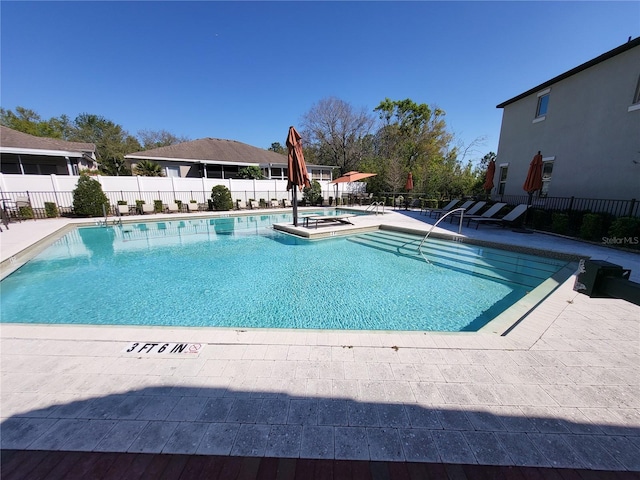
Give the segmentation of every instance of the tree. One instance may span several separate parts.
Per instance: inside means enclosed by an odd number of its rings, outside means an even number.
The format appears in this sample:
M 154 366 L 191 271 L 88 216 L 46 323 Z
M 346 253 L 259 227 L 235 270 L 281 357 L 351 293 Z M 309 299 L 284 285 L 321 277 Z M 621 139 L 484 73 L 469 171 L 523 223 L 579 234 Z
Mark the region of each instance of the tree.
M 135 175 L 151 177 L 157 177 L 164 176 L 162 169 L 160 165 L 152 161 L 148 160 L 142 160 L 136 164 L 133 170 Z
M 286 155 L 288 153 L 286 148 L 282 146 L 279 142 L 275 142 L 271 144 L 271 145 L 268 149 L 269 151 L 273 151 L 273 152 Z
M 190 141 L 189 137 L 175 135 L 165 130 L 152 131 L 150 130 L 140 130 L 137 135 L 141 142 L 143 150 L 148 150 Z
M 451 180 L 451 174 L 456 168 L 456 149 L 450 147 L 453 137 L 447 130 L 444 118 L 445 112 L 439 108 L 417 103 L 409 99 L 394 101 L 386 98 L 375 109 L 383 123 L 376 134 L 374 143 L 377 155 L 393 163 L 393 168 L 388 171 L 395 177 L 386 179 L 394 189 L 399 188 L 397 184 L 402 185 L 402 176 L 406 180 L 407 172 L 412 172 L 416 190 L 436 194 L 446 188 L 445 183 Z
M 119 125 L 98 115 L 83 113 L 78 116 L 74 121 L 74 128 L 70 140 L 74 141 L 95 143 L 97 151 L 97 159 L 100 164 L 100 168 L 102 172 L 108 175 L 118 175 L 123 172 L 124 161 L 124 155 L 133 151 L 138 151 L 142 148 L 136 138 L 131 136 Z
M 21 132 L 40 137 L 54 138 L 67 140 L 72 127 L 68 118 L 64 115 L 58 118 L 53 117 L 49 120 L 44 120 L 33 110 L 18 106 L 15 112 L 0 107 L 0 124 Z
M 109 201 L 103 191 L 100 183 L 87 175 L 81 174 L 76 187 L 73 192 L 73 205 L 74 213 L 81 216 L 86 216 L 95 217 L 104 215 L 103 206 L 108 212 L 109 206 Z
M 264 178 L 262 171 L 259 166 L 249 166 L 239 170 L 238 174 L 240 178 L 245 179 L 255 179 L 259 180 Z
M 305 148 L 311 148 L 316 151 L 309 156 L 314 158 L 318 164 L 337 165 L 342 173 L 356 169 L 364 154 L 362 139 L 368 135 L 374 123 L 374 118 L 363 110 L 357 111 L 348 103 L 335 97 L 330 97 L 321 100 L 310 109 L 303 117 L 303 136 L 306 140 Z

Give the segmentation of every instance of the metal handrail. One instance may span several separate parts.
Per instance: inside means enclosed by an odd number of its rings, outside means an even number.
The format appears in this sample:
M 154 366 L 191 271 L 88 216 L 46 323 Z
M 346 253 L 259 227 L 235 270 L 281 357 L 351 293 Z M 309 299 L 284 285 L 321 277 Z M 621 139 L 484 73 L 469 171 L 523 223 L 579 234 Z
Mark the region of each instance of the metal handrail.
M 379 202 L 374 202 L 369 205 L 365 210 L 365 212 L 372 210 L 375 206 L 375 214 L 378 215 L 379 208 L 381 205 L 382 209 L 382 213 L 384 213 L 384 202 L 378 201 Z
M 430 234 L 437 225 L 448 216 L 452 214 L 457 212 L 461 212 L 460 217 L 460 222 L 459 227 L 458 234 L 461 234 L 464 214 L 465 208 L 456 208 L 446 213 L 439 218 L 431 227 L 422 240 L 418 247 L 418 251 L 423 258 L 424 258 L 427 263 L 431 263 L 424 255 L 422 251 L 422 247 L 425 241 L 426 241 Z

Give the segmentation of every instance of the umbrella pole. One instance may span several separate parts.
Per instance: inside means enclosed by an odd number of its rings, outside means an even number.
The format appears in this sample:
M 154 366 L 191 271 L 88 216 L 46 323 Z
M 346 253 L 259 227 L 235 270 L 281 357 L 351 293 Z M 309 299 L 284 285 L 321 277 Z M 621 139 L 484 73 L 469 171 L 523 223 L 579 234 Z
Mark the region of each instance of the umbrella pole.
M 293 209 L 293 225 L 297 227 L 298 226 L 297 205 L 297 195 L 296 186 L 294 185 L 292 191 L 293 189 L 293 203 L 292 201 Z

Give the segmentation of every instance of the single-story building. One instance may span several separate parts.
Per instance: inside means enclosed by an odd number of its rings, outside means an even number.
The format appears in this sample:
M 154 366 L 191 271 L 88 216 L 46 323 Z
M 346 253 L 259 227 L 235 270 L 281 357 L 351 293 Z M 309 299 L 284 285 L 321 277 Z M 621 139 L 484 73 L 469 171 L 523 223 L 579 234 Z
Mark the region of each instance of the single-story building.
M 95 170 L 99 167 L 96 158 L 96 145 L 92 143 L 71 142 L 58 139 L 39 137 L 14 130 L 5 126 L 0 126 L 0 171 L 4 174 L 39 175 L 77 175 L 84 170 Z
M 239 170 L 251 166 L 258 166 L 266 179 L 278 179 L 287 180 L 287 156 L 268 150 L 255 147 L 238 141 L 212 138 L 203 138 L 195 140 L 149 150 L 128 154 L 124 158 L 132 169 L 142 160 L 150 160 L 160 165 L 167 177 L 191 177 L 229 179 L 239 178 Z M 333 166 L 306 164 L 311 180 L 326 181 L 332 180 Z
M 543 157 L 543 186 L 539 197 L 576 197 L 592 199 L 640 199 L 640 37 L 622 45 L 497 105 L 503 112 L 497 157 L 494 196 L 524 195 L 523 186 L 532 157 L 540 151 Z

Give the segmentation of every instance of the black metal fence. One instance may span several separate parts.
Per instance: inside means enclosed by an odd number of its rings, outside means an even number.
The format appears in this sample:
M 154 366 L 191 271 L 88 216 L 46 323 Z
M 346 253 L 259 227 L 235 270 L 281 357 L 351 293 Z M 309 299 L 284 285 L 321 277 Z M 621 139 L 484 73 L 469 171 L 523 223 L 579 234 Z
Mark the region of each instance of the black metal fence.
M 608 213 L 615 217 L 640 217 L 640 201 L 635 199 L 625 200 L 581 198 L 579 197 L 538 197 L 534 195 L 531 199 L 531 204 L 532 208 L 551 211 L 575 212 Z M 388 205 L 393 206 L 397 198 L 401 195 L 405 200 L 409 197 L 413 199 L 426 199 L 434 202 L 438 201 L 427 194 L 413 192 L 407 193 L 396 193 L 388 192 L 379 195 L 387 199 Z M 511 206 L 522 204 L 528 204 L 530 200 L 527 194 L 521 195 L 505 195 L 499 196 L 495 195 L 491 196 L 491 200 L 506 203 Z M 440 200 L 440 203 L 448 203 L 450 199 Z M 484 197 L 476 200 L 485 200 Z
M 619 217 L 640 217 L 640 201 L 633 199 L 628 200 L 596 199 L 573 197 L 534 197 L 530 200 L 533 208 L 552 211 L 606 213 Z M 17 205 L 26 198 L 35 218 L 46 218 L 46 202 L 55 205 L 60 215 L 72 214 L 73 207 L 73 195 L 71 191 L 62 192 L 46 191 L 22 191 L 20 192 L 2 192 L 2 208 L 12 216 L 17 216 L 19 212 Z M 132 207 L 141 201 L 153 205 L 157 200 L 166 205 L 177 200 L 185 204 L 195 200 L 203 209 L 207 209 L 210 192 L 200 191 L 104 191 L 114 212 L 118 202 L 123 201 Z M 231 191 L 233 203 L 240 200 L 246 204 L 252 199 L 257 201 L 264 200 L 267 206 L 272 199 L 281 203 L 285 199 L 291 199 L 291 192 L 264 190 L 266 191 Z M 429 195 L 415 192 L 405 193 L 388 192 L 379 195 L 374 199 L 386 198 L 388 206 L 393 206 L 398 197 L 417 199 L 432 199 Z M 515 205 L 529 202 L 529 195 L 515 195 L 493 196 L 493 200 Z M 357 196 L 344 196 L 341 200 L 340 204 L 367 203 Z M 371 201 L 371 197 L 365 196 L 367 201 Z
M 531 206 L 538 209 L 554 211 L 579 212 L 602 213 L 607 213 L 617 217 L 636 217 L 640 216 L 640 202 L 635 199 L 625 200 L 601 199 L 596 199 L 572 197 L 538 197 L 534 196 L 531 200 Z M 493 199 L 512 205 L 525 204 L 529 202 L 529 195 L 504 195 Z

